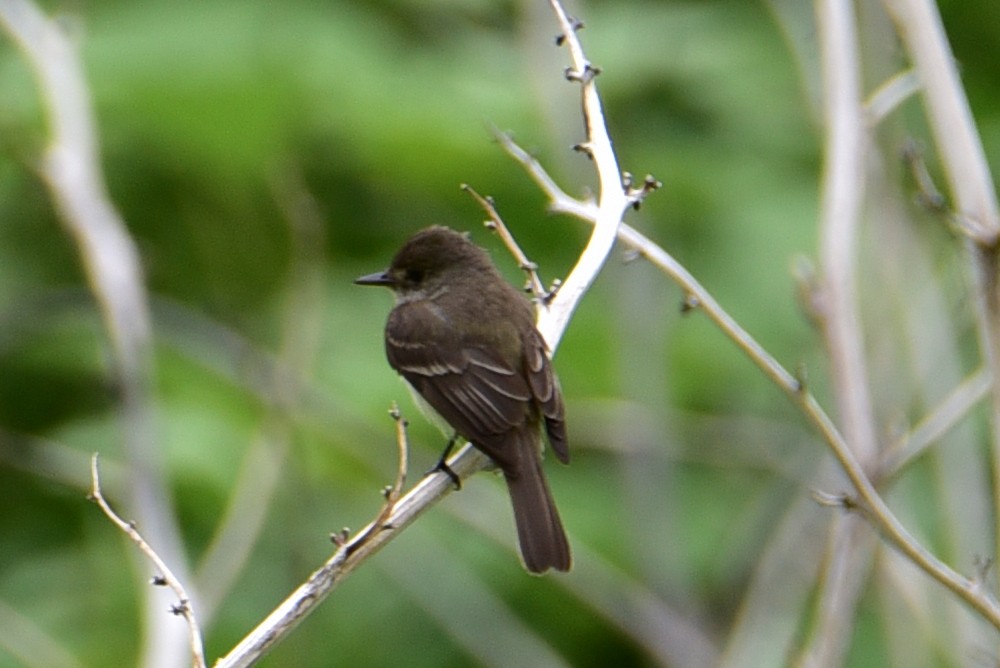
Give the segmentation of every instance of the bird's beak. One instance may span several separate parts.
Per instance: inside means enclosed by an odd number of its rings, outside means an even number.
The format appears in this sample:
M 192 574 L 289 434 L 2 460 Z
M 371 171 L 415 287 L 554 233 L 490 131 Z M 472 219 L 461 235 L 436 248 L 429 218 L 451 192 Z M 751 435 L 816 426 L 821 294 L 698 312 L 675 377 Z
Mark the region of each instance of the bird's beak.
M 383 271 L 362 276 L 354 280 L 354 283 L 360 285 L 385 286 L 390 287 L 393 285 L 393 281 L 389 276 L 387 271 Z

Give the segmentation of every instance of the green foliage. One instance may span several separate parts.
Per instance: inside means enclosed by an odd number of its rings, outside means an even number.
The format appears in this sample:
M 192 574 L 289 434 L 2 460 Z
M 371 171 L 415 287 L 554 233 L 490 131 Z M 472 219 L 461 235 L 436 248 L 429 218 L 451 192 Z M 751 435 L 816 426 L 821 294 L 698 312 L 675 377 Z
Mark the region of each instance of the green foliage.
M 402 239 L 432 222 L 470 231 L 515 282 L 521 280 L 498 240 L 481 228 L 482 213 L 458 187 L 463 182 L 492 197 L 508 225 L 547 281 L 567 274 L 587 236 L 583 223 L 544 214 L 544 197 L 489 137 L 489 124 L 513 131 L 572 195 L 595 187 L 590 163 L 568 147 L 583 139 L 576 89 L 561 78 L 567 55 L 554 47 L 555 22 L 534 4 L 472 0 L 341 2 L 206 1 L 70 3 L 95 109 L 109 191 L 140 249 L 154 313 L 156 433 L 193 565 L 208 551 L 253 442 L 282 442 L 279 477 L 259 537 L 206 634 L 210 658 L 224 653 L 327 557 L 329 532 L 369 522 L 395 472 L 396 450 L 387 408 L 396 399 L 412 422 L 411 479 L 434 463 L 442 438 L 422 421 L 382 355 L 381 330 L 391 297 L 355 289 L 351 278 L 383 267 Z M 660 659 L 635 630 L 615 621 L 613 605 L 589 591 L 583 574 L 594 572 L 684 613 L 721 647 L 782 512 L 809 491 L 824 448 L 777 390 L 698 312 L 680 316 L 681 293 L 642 261 L 624 264 L 616 254 L 575 317 L 555 359 L 567 400 L 573 463 L 565 470 L 549 457 L 553 488 L 582 565 L 566 578 L 530 579 L 517 567 L 507 501 L 489 476 L 477 477 L 357 573 L 263 665 L 469 665 L 519 650 L 530 659 L 557 656 L 574 665 L 654 665 Z M 806 360 L 821 401 L 829 396 L 818 336 L 801 314 L 788 268 L 794 255 L 815 256 L 820 154 L 815 87 L 778 3 L 629 1 L 582 4 L 588 56 L 604 70 L 599 80 L 622 167 L 665 182 L 628 221 L 673 253 L 789 369 Z M 131 665 L 141 645 L 138 593 L 150 569 L 86 499 L 89 453 L 99 450 L 112 471 L 111 502 L 128 517 L 115 375 L 107 338 L 78 256 L 35 169 L 47 136 L 35 85 L 18 49 L 0 38 L 0 606 L 11 606 L 86 666 Z M 999 18 L 995 2 L 949 2 L 941 7 L 993 165 L 1000 165 Z M 885 664 L 894 647 L 874 590 L 866 593 L 849 657 L 851 666 Z M 948 514 L 919 517 L 919 530 L 946 553 Z M 497 637 L 478 655 L 459 629 L 465 623 Z M 0 630 L 0 667 L 20 665 Z M 961 664 L 962 649 L 923 665 Z M 954 253 L 941 253 L 941 275 L 954 274 Z M 956 243 L 939 231 L 918 232 L 938 245 Z M 289 204 L 304 193 L 317 218 Z M 913 485 L 900 485 L 903 500 L 922 495 Z M 810 517 L 820 525 L 831 511 L 816 507 Z M 508 615 L 488 617 L 487 602 Z M 275 369 L 295 377 L 290 390 Z M 972 555 L 949 554 L 965 567 Z

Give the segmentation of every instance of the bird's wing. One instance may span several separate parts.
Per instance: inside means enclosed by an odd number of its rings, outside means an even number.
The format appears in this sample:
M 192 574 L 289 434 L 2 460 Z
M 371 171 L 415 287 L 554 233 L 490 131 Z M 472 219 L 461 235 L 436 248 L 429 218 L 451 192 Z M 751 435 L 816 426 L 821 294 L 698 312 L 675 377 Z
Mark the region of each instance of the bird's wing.
M 503 447 L 511 430 L 525 427 L 533 407 L 534 390 L 521 372 L 505 362 L 487 345 L 466 340 L 455 331 L 446 318 L 427 302 L 414 302 L 398 306 L 393 312 L 386 327 L 386 351 L 389 362 L 456 431 L 491 457 L 505 470 L 518 470 L 520 453 Z
M 532 394 L 541 410 L 550 444 L 558 459 L 565 464 L 569 462 L 569 454 L 564 417 L 564 406 L 560 387 L 548 354 L 546 344 L 537 330 L 532 329 L 524 342 L 524 352 L 526 373 Z

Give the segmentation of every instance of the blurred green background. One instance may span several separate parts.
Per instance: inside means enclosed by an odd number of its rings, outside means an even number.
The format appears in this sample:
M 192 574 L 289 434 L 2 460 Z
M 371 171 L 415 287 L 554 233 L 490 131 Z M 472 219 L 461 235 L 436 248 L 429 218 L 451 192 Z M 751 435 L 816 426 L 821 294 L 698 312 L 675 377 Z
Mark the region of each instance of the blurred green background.
M 403 238 L 434 222 L 471 231 L 514 282 L 523 280 L 460 183 L 490 195 L 546 282 L 566 276 L 588 235 L 583 222 L 546 215 L 544 197 L 490 137 L 490 124 L 511 131 L 573 195 L 596 186 L 590 163 L 569 148 L 583 138 L 578 89 L 561 78 L 568 54 L 553 45 L 557 27 L 545 3 L 473 0 L 104 2 L 46 3 L 78 41 L 91 89 L 109 190 L 141 252 L 154 320 L 156 435 L 193 567 L 205 556 L 241 475 L 277 474 L 274 486 L 260 484 L 267 511 L 245 566 L 238 569 L 206 632 L 210 658 L 225 652 L 330 554 L 329 531 L 364 526 L 376 513 L 397 461 L 388 408 L 395 399 L 410 418 L 414 475 L 432 465 L 443 442 L 420 417 L 382 355 L 381 331 L 392 297 L 351 285 L 353 277 L 382 268 Z M 721 652 L 739 616 L 753 572 L 785 510 L 807 498 L 825 449 L 785 398 L 701 315 L 680 315 L 681 292 L 651 266 L 616 253 L 580 307 L 555 357 L 567 401 L 573 465 L 546 464 L 577 558 L 570 575 L 529 578 L 519 564 L 503 483 L 483 474 L 452 495 L 348 580 L 264 665 L 640 665 L 689 664 L 652 640 L 675 612 Z M 830 404 L 820 340 L 797 305 L 790 268 L 796 255 L 815 256 L 821 152 L 812 3 L 785 2 L 604 0 L 570 7 L 588 26 L 580 33 L 589 58 L 603 69 L 599 82 L 622 167 L 665 183 L 629 221 L 682 261 L 747 329 L 788 368 L 807 363 L 814 392 Z M 134 665 L 141 645 L 140 590 L 152 569 L 86 498 L 89 453 L 102 453 L 111 500 L 127 516 L 116 388 L 107 337 L 76 251 L 36 170 L 47 131 L 32 73 L 10 39 L 0 37 L 0 612 L 41 632 L 52 651 L 86 666 Z M 992 164 L 1000 164 L 1000 5 L 990 0 L 943 2 L 942 12 Z M 874 3 L 861 4 L 869 92 L 904 61 Z M 876 666 L 890 648 L 872 594 L 862 601 L 847 663 Z M 903 136 L 923 134 L 919 103 L 910 101 L 879 138 L 890 161 Z M 937 244 L 946 267 L 957 244 L 928 216 L 917 232 Z M 821 537 L 830 509 L 803 505 Z M 6 646 L 0 629 L 0 666 L 23 665 Z M 243 468 L 251 450 L 262 464 Z

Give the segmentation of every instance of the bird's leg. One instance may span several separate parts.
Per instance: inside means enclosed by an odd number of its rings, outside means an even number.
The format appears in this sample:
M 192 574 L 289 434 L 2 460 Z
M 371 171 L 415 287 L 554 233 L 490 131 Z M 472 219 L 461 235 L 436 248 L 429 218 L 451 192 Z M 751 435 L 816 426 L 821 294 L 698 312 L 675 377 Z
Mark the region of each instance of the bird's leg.
M 451 468 L 448 464 L 447 460 L 453 449 L 459 437 L 458 433 L 455 431 L 448 441 L 436 465 L 428 471 L 428 475 L 433 473 L 440 472 L 444 473 L 451 479 L 455 486 L 456 490 L 461 490 L 461 480 L 457 474 Z

